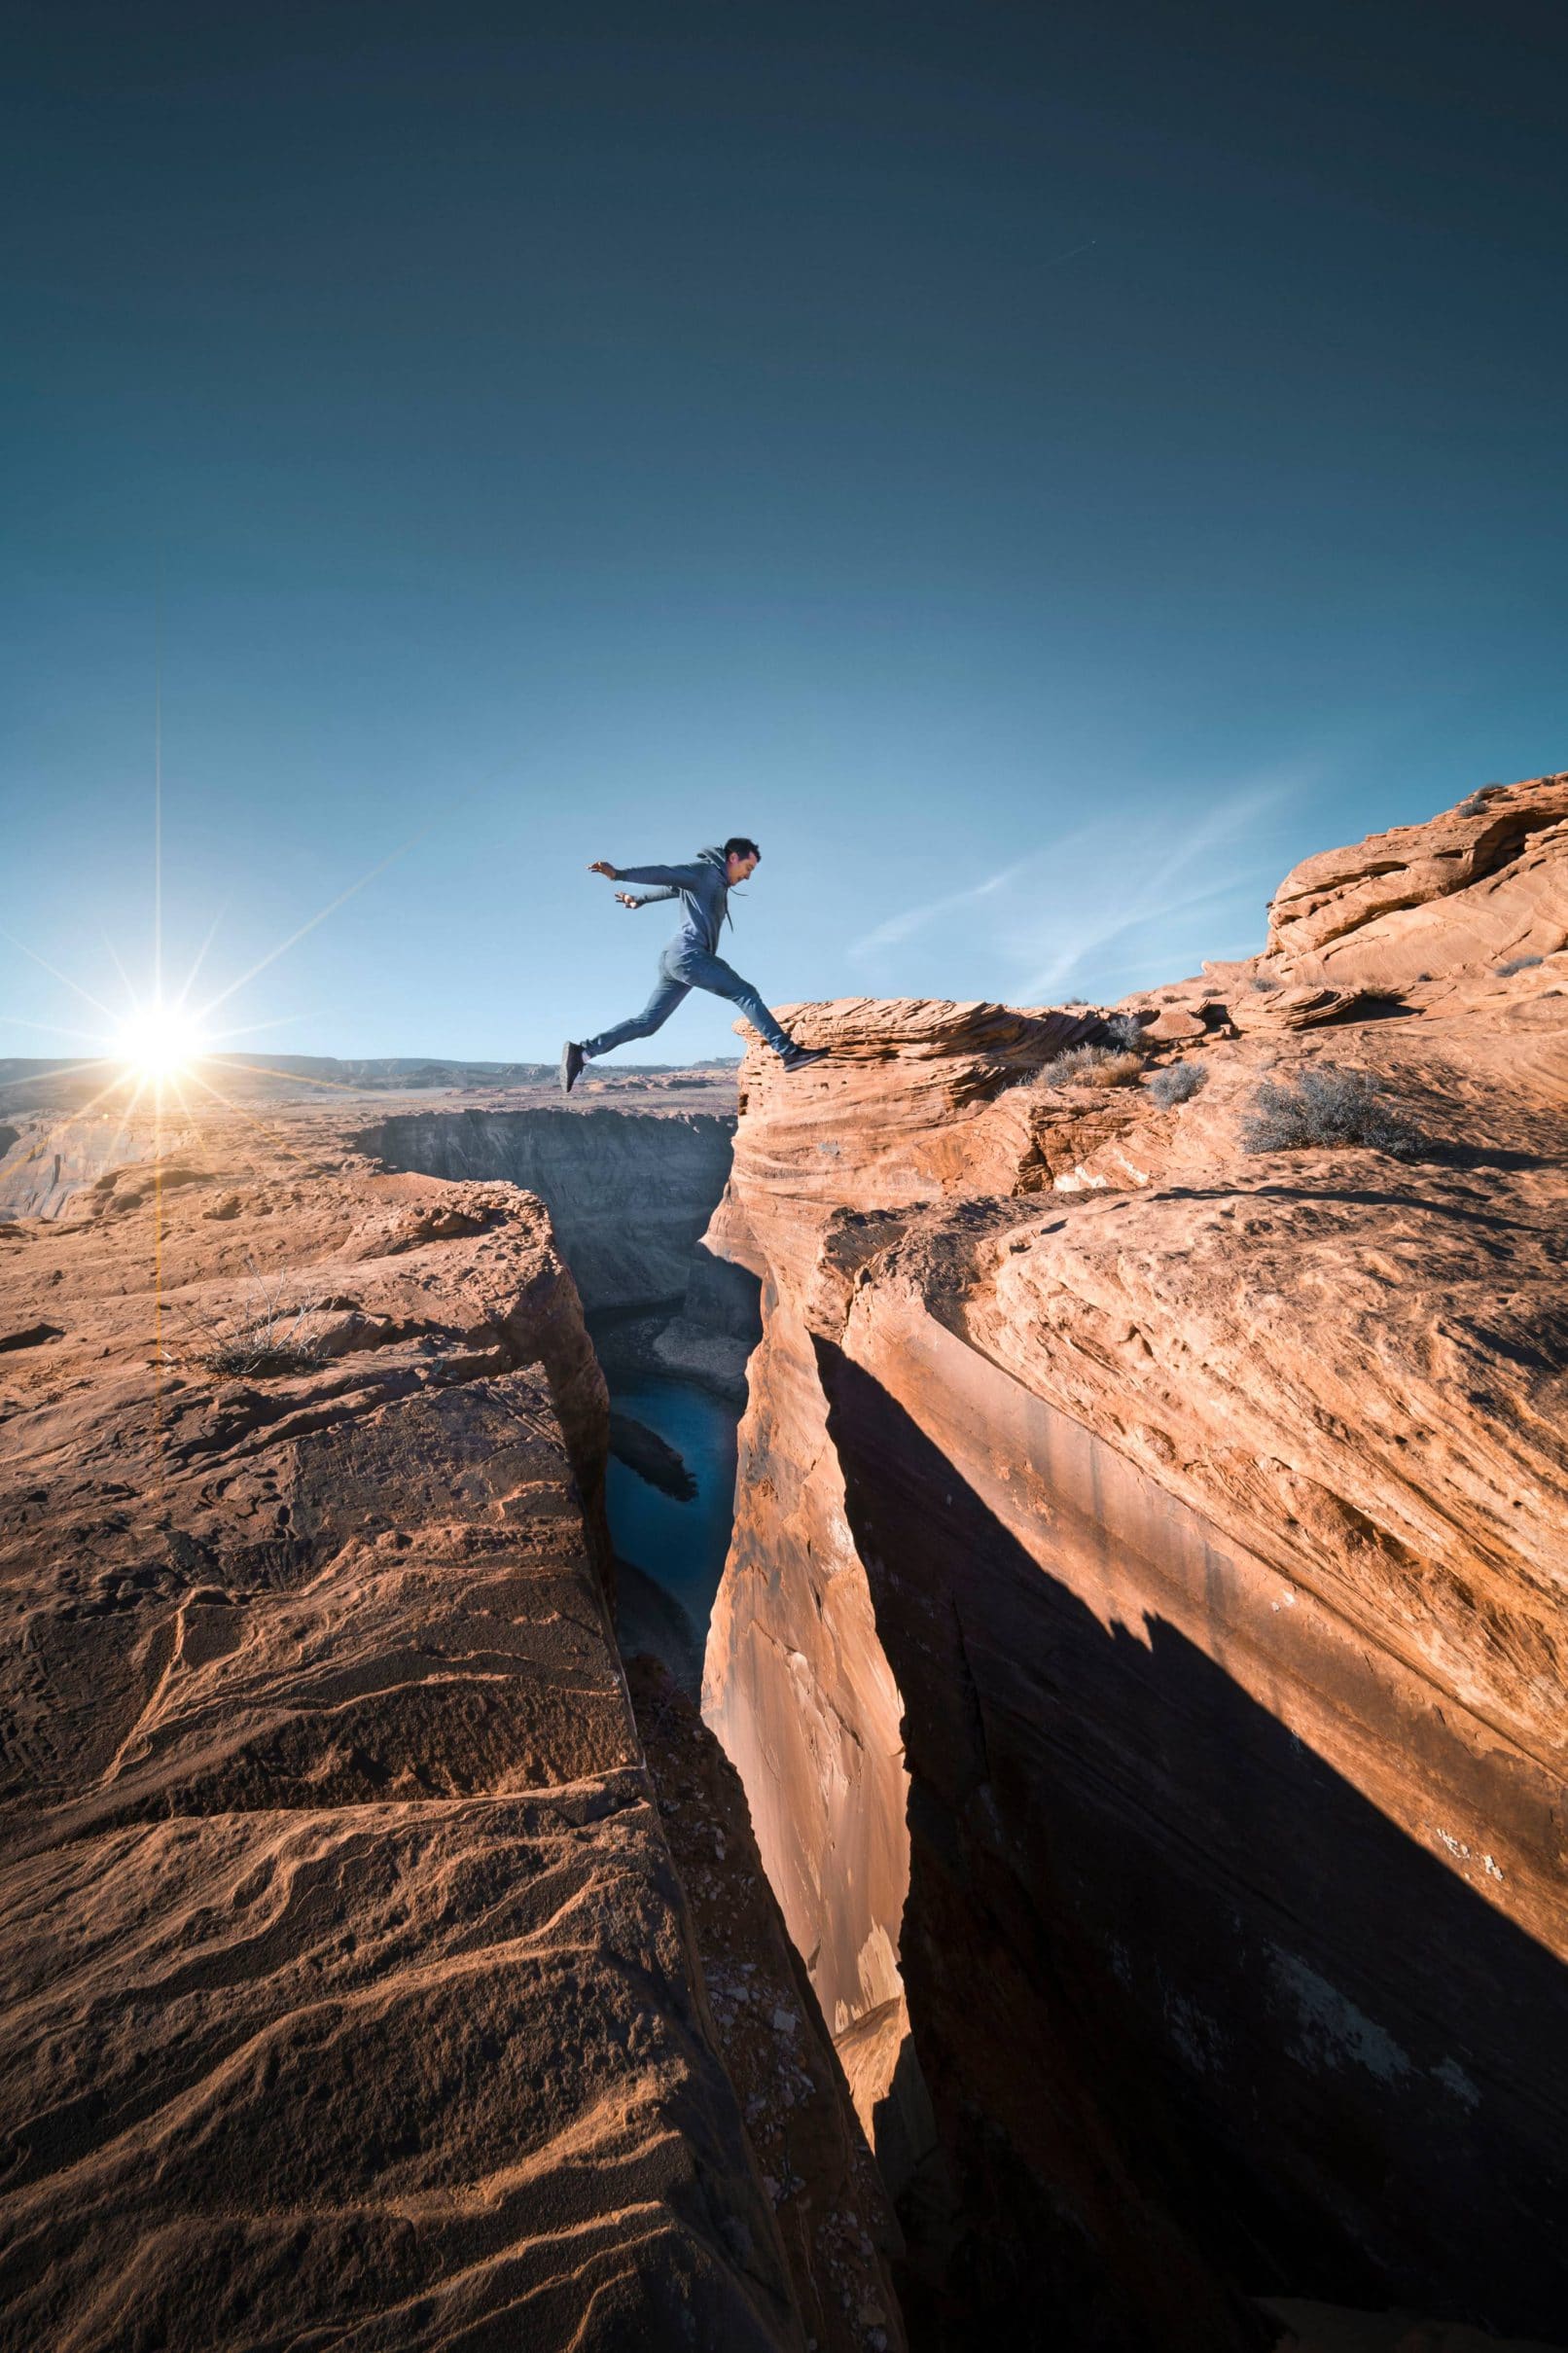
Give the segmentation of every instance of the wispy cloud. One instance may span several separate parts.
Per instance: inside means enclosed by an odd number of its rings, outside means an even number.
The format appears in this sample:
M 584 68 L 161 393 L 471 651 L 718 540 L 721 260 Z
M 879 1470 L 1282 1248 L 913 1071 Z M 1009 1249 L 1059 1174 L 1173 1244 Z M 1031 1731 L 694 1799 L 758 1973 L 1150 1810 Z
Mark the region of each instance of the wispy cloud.
M 1272 784 L 1238 789 L 1192 822 L 1146 826 L 1140 839 L 1122 824 L 1104 826 L 1092 864 L 1080 859 L 1077 873 L 1061 873 L 1033 923 L 1009 938 L 1006 945 L 1030 969 L 1027 978 L 1015 983 L 1015 993 L 1027 1003 L 1051 994 L 1097 950 L 1154 928 L 1164 938 L 1179 928 L 1177 919 L 1214 906 L 1251 884 L 1259 869 L 1261 825 L 1285 799 L 1285 786 Z
M 995 964 L 994 992 L 1020 1004 L 1048 1001 L 1072 980 L 1103 975 L 1118 995 L 1145 973 L 1175 975 L 1214 949 L 1214 934 L 1228 904 L 1233 912 L 1222 929 L 1232 939 L 1244 914 L 1262 921 L 1264 897 L 1278 864 L 1277 828 L 1271 821 L 1303 780 L 1299 774 L 1250 779 L 1197 807 L 1164 789 L 1151 811 L 1152 789 L 1103 796 L 1108 812 L 977 882 L 893 914 L 850 945 L 852 957 L 894 965 L 904 961 L 892 953 L 919 933 L 941 933 L 929 949 L 944 963 L 959 955 L 972 973 L 978 957 Z M 984 941 L 977 942 L 973 918 L 984 908 Z
M 1007 868 L 974 885 L 907 909 L 887 919 L 866 935 L 850 944 L 847 952 L 855 958 L 870 956 L 897 945 L 943 916 L 999 893 L 1032 862 L 1026 859 Z

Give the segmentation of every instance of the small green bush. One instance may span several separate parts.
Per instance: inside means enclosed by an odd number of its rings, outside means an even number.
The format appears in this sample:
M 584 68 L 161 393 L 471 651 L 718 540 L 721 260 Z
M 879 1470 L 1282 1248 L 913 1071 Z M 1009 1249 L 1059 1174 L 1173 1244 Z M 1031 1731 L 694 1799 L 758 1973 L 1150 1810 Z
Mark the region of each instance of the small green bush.
M 1340 1145 L 1364 1146 L 1397 1158 L 1410 1158 L 1422 1148 L 1423 1139 L 1392 1107 L 1379 1082 L 1367 1073 L 1320 1062 L 1303 1070 L 1294 1083 L 1264 1082 L 1257 1087 L 1251 1112 L 1242 1126 L 1242 1149 L 1253 1154 Z
M 1172 1108 L 1191 1099 L 1207 1084 L 1208 1074 L 1198 1063 L 1184 1061 L 1171 1064 L 1158 1070 L 1149 1081 L 1148 1091 L 1156 1103 L 1162 1109 Z

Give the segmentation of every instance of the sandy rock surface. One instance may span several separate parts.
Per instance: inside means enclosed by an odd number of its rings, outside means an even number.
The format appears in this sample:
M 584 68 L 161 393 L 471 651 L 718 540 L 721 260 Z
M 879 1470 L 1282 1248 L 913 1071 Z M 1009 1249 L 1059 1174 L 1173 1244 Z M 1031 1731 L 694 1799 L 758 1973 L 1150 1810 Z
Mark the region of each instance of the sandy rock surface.
M 898 2140 L 913 2274 L 998 2322 L 1017 2289 L 1008 2250 L 1027 2235 L 1061 2313 L 1132 2341 L 1226 2343 L 1225 2284 L 1557 2338 L 1568 2297 L 1558 2226 L 1568 2098 L 1562 1701 L 1568 1565 L 1568 784 L 1549 777 L 1304 865 L 1280 888 L 1266 955 L 1127 1000 L 1145 1056 L 1123 1084 L 1028 1085 L 1064 1043 L 1058 1016 L 930 1003 L 787 1008 L 790 1028 L 833 1058 L 795 1078 L 748 1052 L 732 1181 L 707 1240 L 762 1277 L 769 1311 L 745 1425 L 736 1534 L 709 1642 L 703 1707 L 744 1780 L 763 1856 L 873 2126 Z M 1417 1141 L 1406 1158 L 1346 1142 L 1248 1151 L 1260 1088 L 1336 1066 L 1371 1075 Z M 909 2158 L 910 2076 L 930 2098 L 941 2164 Z M 1171 1063 L 1195 1064 L 1200 1089 L 1162 1107 L 1150 1081 Z
M 355 1151 L 352 1105 L 127 1123 L 135 1146 L 49 1218 L 15 1218 L 0 1235 L 10 1349 L 0 1357 L 0 1683 L 5 1720 L 0 2282 L 12 2343 L 78 2348 L 509 2344 L 805 2346 L 775 2219 L 713 2039 L 686 1903 L 650 1786 L 611 1630 L 602 1498 L 607 1399 L 544 1208 L 517 1189 L 379 1173 Z

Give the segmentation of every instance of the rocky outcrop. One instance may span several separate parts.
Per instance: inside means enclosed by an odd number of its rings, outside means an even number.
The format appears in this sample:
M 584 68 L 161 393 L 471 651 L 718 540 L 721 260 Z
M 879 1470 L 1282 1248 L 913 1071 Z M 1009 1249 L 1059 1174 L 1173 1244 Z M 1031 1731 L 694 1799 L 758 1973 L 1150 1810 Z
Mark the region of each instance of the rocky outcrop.
M 538 1195 L 548 1206 L 586 1308 L 629 1307 L 683 1299 L 695 1246 L 724 1189 L 730 1165 L 733 1121 L 728 1114 L 530 1108 L 515 1111 L 478 1109 L 396 1114 L 360 1135 L 361 1149 L 389 1168 L 417 1171 L 450 1180 L 507 1180 Z
M 1266 957 L 1140 996 L 1145 1076 L 1110 1088 L 1027 1083 L 1070 1037 L 1055 1016 L 928 1003 L 787 1008 L 791 1030 L 833 1059 L 788 1080 L 748 1052 L 732 1180 L 707 1240 L 762 1279 L 766 1334 L 753 1364 L 734 1543 L 710 1639 L 703 1707 L 744 1781 L 763 1856 L 873 2133 L 894 2171 L 927 2341 L 1222 2346 L 1250 2328 L 1230 2290 L 1424 2309 L 1550 2335 L 1568 2302 L 1555 2208 L 1565 2151 L 1562 1668 L 1568 1525 L 1563 1235 L 1568 1230 L 1568 843 L 1560 778 L 1301 868 L 1281 889 Z M 1372 1073 L 1424 1141 L 1399 1161 L 1346 1143 L 1277 1154 L 1245 1149 L 1257 1086 L 1328 1061 Z M 1197 1062 L 1202 1090 L 1161 1106 L 1147 1078 L 1176 1056 Z M 1327 1022 L 1297 1017 L 1323 991 L 1337 992 Z
M 718 2049 L 685 1895 L 665 1840 L 609 1623 L 602 1505 L 607 1398 L 545 1209 L 515 1189 L 368 1171 L 342 1115 L 299 1115 L 274 1147 L 250 1121 L 217 1114 L 189 1123 L 178 1161 L 117 1165 L 60 1220 L 13 1222 L 0 1234 L 14 1325 L 48 1337 L 0 1358 L 7 1469 L 0 1494 L 0 1677 L 5 1700 L 0 2282 L 13 2341 L 40 2347 L 532 2344 L 624 2349 L 694 2343 L 804 2353 L 805 2334 L 771 2203 Z
M 1568 930 L 1568 883 L 1565 879 L 1564 839 L 1568 825 L 1568 773 L 1510 787 L 1490 786 L 1428 824 L 1404 827 L 1303 861 L 1282 883 L 1272 905 L 1266 954 L 1290 963 L 1303 980 L 1310 975 L 1365 987 L 1432 980 L 1439 972 L 1464 974 L 1518 954 L 1553 952 Z

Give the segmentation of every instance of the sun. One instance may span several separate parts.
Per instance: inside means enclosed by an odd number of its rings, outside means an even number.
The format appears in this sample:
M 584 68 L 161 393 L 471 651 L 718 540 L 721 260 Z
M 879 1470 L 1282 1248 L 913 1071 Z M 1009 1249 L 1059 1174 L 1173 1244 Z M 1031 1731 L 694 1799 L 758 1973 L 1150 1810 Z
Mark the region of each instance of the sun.
M 117 1055 L 141 1079 L 163 1080 L 177 1076 L 204 1052 L 205 1043 L 195 1021 L 177 1006 L 167 1006 L 155 1002 L 139 1009 L 121 1025 L 116 1041 Z

